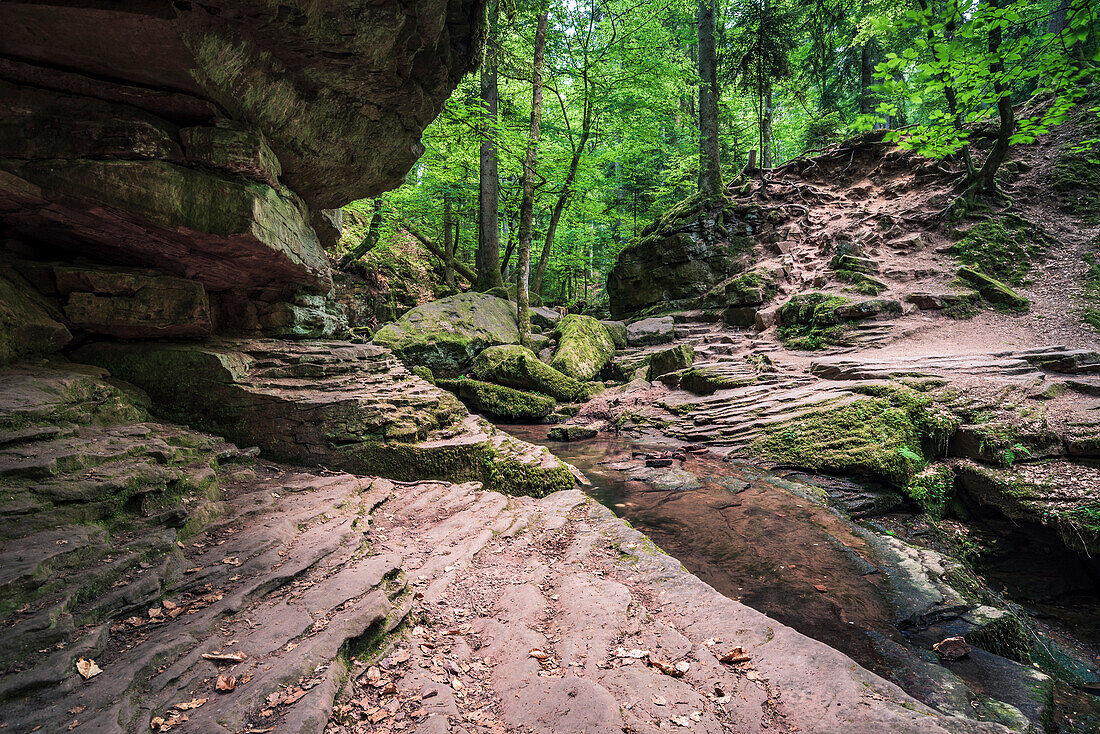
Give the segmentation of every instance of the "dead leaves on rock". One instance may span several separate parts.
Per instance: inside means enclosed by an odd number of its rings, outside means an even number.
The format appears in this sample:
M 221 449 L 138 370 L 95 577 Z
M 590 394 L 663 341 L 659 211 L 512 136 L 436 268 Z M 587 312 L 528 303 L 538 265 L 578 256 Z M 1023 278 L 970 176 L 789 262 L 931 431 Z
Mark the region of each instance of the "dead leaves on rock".
M 234 690 L 236 687 L 238 680 L 235 676 L 224 674 L 220 674 L 217 679 L 215 685 L 215 689 L 220 692 L 228 692 Z
M 735 647 L 723 654 L 717 655 L 718 660 L 723 663 L 728 663 L 732 664 L 741 663 L 746 663 L 751 661 L 751 657 L 746 653 L 742 647 Z
M 690 669 L 690 663 L 686 661 L 672 663 L 654 655 L 651 651 L 642 649 L 626 649 L 618 646 L 612 655 L 619 660 L 640 660 L 664 674 L 677 678 L 683 677 Z
M 76 669 L 79 675 L 87 681 L 103 672 L 94 660 L 81 657 L 76 663 Z
M 181 702 L 173 705 L 171 710 L 165 716 L 156 716 L 151 719 L 150 724 L 150 729 L 154 732 L 167 732 L 183 723 L 188 721 L 189 717 L 182 712 L 197 709 L 206 703 L 208 699 L 204 698 L 193 698 L 189 701 Z

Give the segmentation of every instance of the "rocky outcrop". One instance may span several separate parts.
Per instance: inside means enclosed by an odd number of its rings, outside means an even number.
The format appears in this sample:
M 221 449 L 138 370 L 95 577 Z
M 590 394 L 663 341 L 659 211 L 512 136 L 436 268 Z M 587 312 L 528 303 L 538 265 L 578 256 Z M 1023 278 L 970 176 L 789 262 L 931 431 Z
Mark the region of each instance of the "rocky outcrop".
M 56 312 L 56 307 L 38 294 L 26 283 L 18 273 L 5 269 L 0 271 L 0 365 L 4 365 L 26 356 L 60 351 L 73 338 L 67 328 L 59 322 L 60 314 Z
M 693 306 L 697 300 L 717 284 L 744 268 L 753 244 L 751 239 L 757 214 L 755 207 L 735 207 L 727 201 L 707 202 L 694 197 L 680 204 L 660 220 L 643 230 L 639 237 L 621 252 L 606 281 L 612 318 L 620 318 L 655 308 L 663 311 Z
M 437 376 L 448 377 L 457 376 L 469 368 L 475 356 L 484 349 L 491 346 L 519 343 L 519 335 L 515 307 L 511 302 L 486 294 L 471 292 L 455 295 L 425 304 L 410 311 L 397 321 L 383 326 L 374 336 L 373 342 L 391 350 L 409 363 L 429 367 Z
M 488 730 L 614 731 L 698 724 L 708 730 L 773 728 L 774 723 L 815 731 L 1005 732 L 1001 726 L 940 714 L 855 664 L 850 658 L 714 591 L 607 510 L 573 490 L 540 499 L 507 497 L 472 484 L 425 481 L 406 484 L 330 471 L 306 471 L 257 459 L 211 436 L 146 419 L 142 409 L 88 368 L 8 370 L 0 397 L 0 482 L 6 499 L 1 550 L 0 606 L 5 612 L 0 680 L 6 723 L 15 730 L 197 731 L 267 729 L 305 732 L 379 716 L 407 727 L 463 725 L 474 710 Z M 27 417 L 58 419 L 62 414 L 73 421 L 63 433 L 11 428 Z M 56 460 L 47 473 L 28 465 L 23 457 L 30 451 Z M 721 662 L 733 645 L 748 651 L 744 663 Z M 59 507 L 67 512 L 63 526 L 50 522 Z M 94 498 L 79 515 L 80 498 Z M 119 505 L 141 510 L 118 515 Z
M 390 351 L 378 346 L 333 342 L 260 340 L 238 341 L 223 340 L 192 344 L 147 343 L 131 344 L 95 344 L 78 349 L 75 358 L 107 368 L 113 376 L 135 383 L 151 396 L 156 414 L 225 436 L 241 445 L 254 445 L 276 458 L 411 481 L 419 478 L 476 479 L 505 492 L 540 494 L 573 486 L 574 479 L 566 466 L 545 451 L 502 436 L 486 422 L 468 414 L 456 398 L 408 372 Z
M 6 233 L 5 256 L 32 260 L 152 269 L 158 296 L 137 283 L 86 283 L 75 293 L 61 292 L 70 321 L 86 332 L 125 338 L 201 336 L 211 332 L 303 337 L 341 334 L 344 327 L 307 298 L 327 295 L 333 286 L 324 245 L 334 243 L 339 230 L 325 210 L 397 186 L 420 152 L 419 137 L 477 55 L 481 32 L 477 0 L 426 0 L 412 10 L 393 3 L 360 7 L 337 2 L 269 4 L 244 0 L 203 5 L 120 2 L 105 6 L 28 2 L 0 6 L 0 95 L 0 217 Z

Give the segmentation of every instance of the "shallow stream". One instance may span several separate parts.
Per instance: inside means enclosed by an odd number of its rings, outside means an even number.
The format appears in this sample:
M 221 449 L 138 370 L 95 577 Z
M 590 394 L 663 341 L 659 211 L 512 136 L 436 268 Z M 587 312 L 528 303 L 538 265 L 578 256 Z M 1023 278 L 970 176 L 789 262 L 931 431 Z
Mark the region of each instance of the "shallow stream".
M 824 503 L 825 489 L 837 480 L 792 472 L 772 471 L 745 461 L 724 459 L 712 454 L 691 455 L 664 468 L 649 468 L 637 456 L 668 451 L 673 445 L 607 436 L 567 443 L 547 440 L 547 425 L 500 425 L 501 429 L 523 440 L 546 446 L 556 455 L 580 469 L 592 483 L 587 492 L 650 537 L 655 543 L 718 591 L 851 656 L 858 664 L 897 682 L 921 700 L 929 700 L 923 683 L 901 676 L 889 641 L 904 643 L 889 596 L 887 577 L 876 570 L 867 531 Z M 1054 624 L 1050 632 L 1096 669 L 1097 621 L 1085 619 L 1100 606 L 1098 588 L 1081 583 L 1076 603 L 1027 609 Z M 998 683 L 969 660 L 950 666 L 975 689 L 996 697 Z M 1058 687 L 1074 700 L 1064 700 L 1058 709 L 1087 710 L 1088 718 L 1100 712 L 1100 699 L 1078 690 Z M 883 532 L 900 531 L 914 516 L 902 512 L 875 523 Z M 1002 567 L 985 569 L 992 581 L 1011 581 L 1011 569 Z M 1027 571 L 1031 566 L 1009 556 L 1009 563 Z M 1011 590 L 1012 583 L 997 583 L 998 587 Z M 1088 731 L 1071 726 L 1058 731 Z M 1060 570 L 1047 566 L 1047 575 Z

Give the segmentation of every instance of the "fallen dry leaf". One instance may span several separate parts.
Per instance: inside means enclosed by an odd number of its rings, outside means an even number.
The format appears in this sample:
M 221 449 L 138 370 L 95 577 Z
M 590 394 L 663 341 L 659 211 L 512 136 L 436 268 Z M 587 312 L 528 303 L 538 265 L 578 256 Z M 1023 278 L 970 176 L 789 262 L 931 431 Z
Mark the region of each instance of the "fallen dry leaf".
M 174 704 L 173 708 L 180 710 L 191 710 L 199 708 L 206 703 L 208 699 L 204 698 L 194 698 L 189 701 Z
M 683 663 L 677 665 L 673 665 L 666 661 L 649 654 L 647 660 L 648 664 L 663 673 L 672 677 L 680 678 L 688 671 L 686 667 L 681 670 L 680 665 L 687 665 Z
M 535 648 L 529 651 L 529 657 L 534 658 L 541 661 L 549 660 L 552 656 L 541 649 Z
M 235 556 L 231 557 L 227 557 L 222 560 L 222 563 L 226 565 L 239 566 L 241 563 L 238 557 Z
M 824 593 L 828 592 L 828 587 L 824 585 L 820 584 L 815 584 L 814 587 L 818 592 Z
M 84 680 L 88 680 L 103 672 L 94 660 L 81 657 L 76 663 L 76 670 Z
M 211 653 L 206 653 L 202 654 L 202 658 L 210 661 L 219 662 L 239 663 L 245 660 L 248 656 L 244 653 L 239 651 L 225 653 L 218 651 Z
M 742 647 L 735 647 L 723 654 L 718 656 L 718 661 L 725 663 L 738 663 L 749 662 L 751 658 L 744 650 Z
M 237 684 L 237 678 L 230 675 L 222 674 L 218 676 L 215 686 L 217 691 L 226 692 L 234 690 Z

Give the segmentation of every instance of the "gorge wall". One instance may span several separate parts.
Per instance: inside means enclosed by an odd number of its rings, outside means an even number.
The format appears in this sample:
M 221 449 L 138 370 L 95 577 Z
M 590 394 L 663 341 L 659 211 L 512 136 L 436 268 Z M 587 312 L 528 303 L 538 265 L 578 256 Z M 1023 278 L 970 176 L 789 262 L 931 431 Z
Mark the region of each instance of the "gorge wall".
M 350 2 L 92 2 L 13 2 L 0 5 L 0 96 L 0 221 L 3 227 L 1 360 L 56 350 L 94 338 L 191 338 L 217 334 L 316 336 L 338 333 L 339 321 L 325 301 L 333 283 L 323 247 L 338 236 L 338 207 L 352 199 L 370 196 L 398 185 L 423 149 L 418 138 L 462 77 L 475 64 L 480 42 L 480 4 L 474 0 Z

